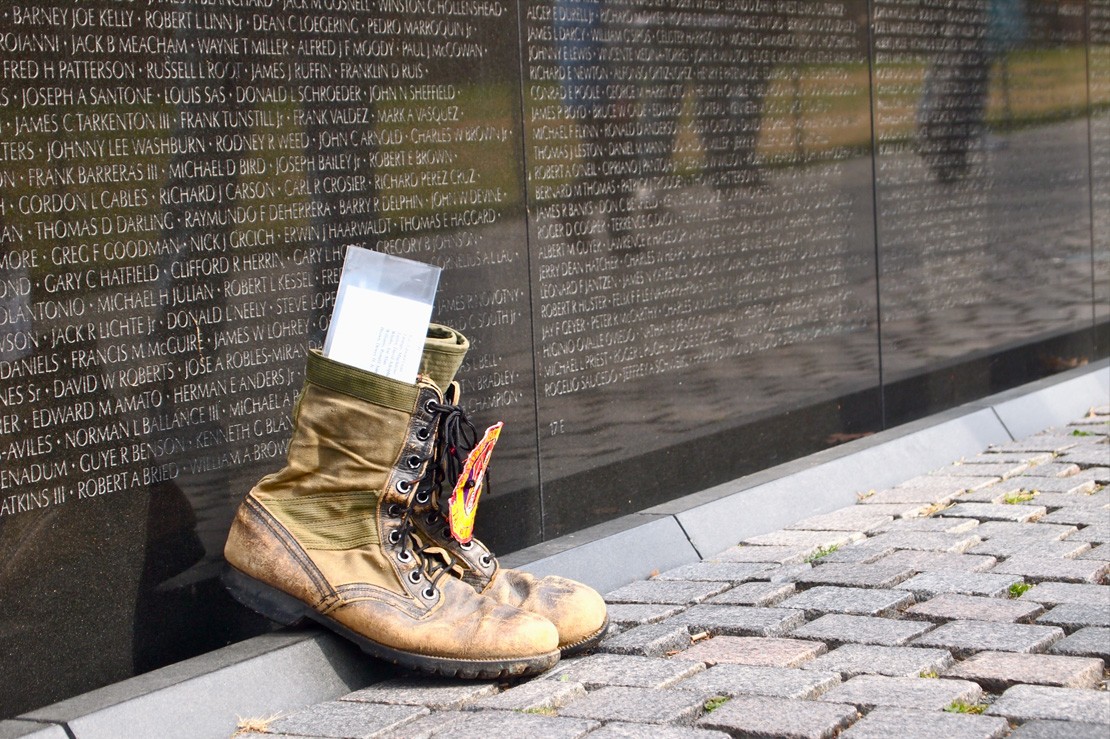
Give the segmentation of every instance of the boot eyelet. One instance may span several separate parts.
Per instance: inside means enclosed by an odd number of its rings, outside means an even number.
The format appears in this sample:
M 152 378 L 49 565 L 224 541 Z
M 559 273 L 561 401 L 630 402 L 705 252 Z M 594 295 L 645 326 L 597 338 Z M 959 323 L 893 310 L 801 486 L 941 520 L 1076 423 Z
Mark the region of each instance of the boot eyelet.
M 390 544 L 397 544 L 400 540 L 401 537 L 399 529 L 394 529 L 389 532 L 388 536 L 388 540 Z
M 473 541 L 469 541 L 469 542 L 460 545 L 460 548 L 464 550 L 465 551 L 469 551 L 473 546 Z
M 395 518 L 397 518 L 401 516 L 403 512 L 401 507 L 397 504 L 392 504 L 388 507 L 387 512 L 388 516 Z
M 406 461 L 408 467 L 413 470 L 418 469 L 421 465 L 423 461 L 421 458 L 415 455 L 411 455 Z
M 438 516 L 434 510 L 428 514 L 426 518 L 426 522 L 430 525 L 436 524 Z
M 399 493 L 406 495 L 412 491 L 413 485 L 412 481 L 403 479 L 397 482 L 395 487 Z
M 422 594 L 425 598 L 430 600 L 436 598 L 437 592 L 434 587 L 429 586 L 422 591 Z
M 488 554 L 483 554 L 479 559 L 480 564 L 484 567 L 490 567 L 492 564 L 492 557 Z
M 428 427 L 422 427 L 415 432 L 416 438 L 420 441 L 427 441 L 431 436 L 431 429 Z
M 412 560 L 412 555 L 407 549 L 403 549 L 397 556 L 398 561 L 403 563 L 407 563 Z
M 408 580 L 413 584 L 418 584 L 421 580 L 421 574 L 419 568 L 410 572 L 408 576 Z
M 433 414 L 435 413 L 435 407 L 436 403 L 435 399 L 429 398 L 424 404 L 424 409 L 426 413 Z
M 440 535 L 442 536 L 440 537 L 447 538 L 450 534 L 450 528 L 446 525 L 441 531 Z
M 425 490 L 417 493 L 416 498 L 416 502 L 419 504 L 425 504 L 430 500 L 430 496 L 429 492 Z

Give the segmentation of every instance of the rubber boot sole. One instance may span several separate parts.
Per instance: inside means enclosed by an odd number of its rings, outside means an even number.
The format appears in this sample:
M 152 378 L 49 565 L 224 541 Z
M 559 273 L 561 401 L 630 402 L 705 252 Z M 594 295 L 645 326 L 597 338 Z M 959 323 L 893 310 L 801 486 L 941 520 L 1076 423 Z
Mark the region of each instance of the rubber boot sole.
M 474 660 L 429 656 L 402 651 L 379 643 L 327 617 L 301 601 L 229 566 L 222 572 L 221 579 L 228 592 L 241 604 L 283 626 L 296 626 L 311 621 L 321 625 L 358 645 L 364 653 L 404 668 L 432 675 L 468 679 L 496 679 L 534 675 L 548 670 L 557 663 L 560 657 L 559 650 L 533 657 L 492 660 Z
M 566 657 L 576 655 L 588 650 L 597 645 L 605 636 L 609 627 L 609 619 L 607 615 L 603 624 L 600 629 L 593 634 L 576 643 L 560 647 L 560 652 L 562 657 Z

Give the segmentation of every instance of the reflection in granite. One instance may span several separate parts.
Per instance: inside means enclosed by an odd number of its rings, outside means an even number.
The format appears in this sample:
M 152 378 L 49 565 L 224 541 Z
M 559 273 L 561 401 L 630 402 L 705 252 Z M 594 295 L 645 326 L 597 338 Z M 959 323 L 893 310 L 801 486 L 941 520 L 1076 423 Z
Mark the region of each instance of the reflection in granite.
M 307 346 L 319 344 L 327 325 L 345 246 L 353 243 L 444 267 L 434 319 L 463 331 L 474 344 L 460 374 L 463 403 L 478 426 L 506 421 L 477 533 L 501 552 L 540 541 L 1106 354 L 1110 296 L 1110 2 L 1085 2 L 743 2 L 612 0 L 302 2 L 45 0 L 8 5 L 0 17 L 0 470 L 0 672 L 5 716 L 270 628 L 229 601 L 214 578 L 233 507 L 257 478 L 282 464 Z

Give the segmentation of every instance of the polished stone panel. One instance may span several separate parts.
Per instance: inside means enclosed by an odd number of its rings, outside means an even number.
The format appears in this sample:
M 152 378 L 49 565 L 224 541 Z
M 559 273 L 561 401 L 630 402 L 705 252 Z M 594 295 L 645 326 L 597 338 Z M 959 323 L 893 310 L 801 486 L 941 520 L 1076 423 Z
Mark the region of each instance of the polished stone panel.
M 923 408 L 985 394 L 1006 385 L 1015 363 L 976 362 L 983 353 L 1038 339 L 1065 337 L 1091 328 L 1091 154 L 1088 137 L 1085 27 L 1082 4 L 936 0 L 916 3 L 875 0 L 873 55 L 877 222 L 884 383 L 910 382 L 887 393 L 887 420 L 904 417 Z M 1025 361 L 1054 371 L 1086 361 L 1092 350 L 1089 340 L 1063 341 Z
M 877 398 L 865 394 L 837 411 L 818 404 L 875 386 L 878 378 L 866 36 L 866 24 L 846 3 L 759 3 L 749 7 L 724 3 L 594 2 L 529 2 L 526 15 L 525 152 L 528 175 L 540 447 L 547 533 L 560 533 L 594 518 L 626 511 L 735 477 L 755 462 L 743 450 L 761 437 L 753 422 L 778 408 L 811 409 L 800 414 L 821 436 L 796 442 L 821 447 L 831 435 L 867 429 L 877 418 Z M 675 465 L 687 455 L 703 463 Z

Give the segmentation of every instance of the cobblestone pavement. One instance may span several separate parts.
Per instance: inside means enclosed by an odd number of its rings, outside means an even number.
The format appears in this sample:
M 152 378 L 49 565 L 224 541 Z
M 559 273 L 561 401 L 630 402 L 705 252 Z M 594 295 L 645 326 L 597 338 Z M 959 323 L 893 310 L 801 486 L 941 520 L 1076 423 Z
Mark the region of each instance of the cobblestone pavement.
M 271 734 L 314 737 L 572 738 L 842 737 L 1072 739 L 1110 736 L 1110 696 L 1106 671 L 1110 646 L 1110 406 L 1070 425 L 1000 446 L 887 490 L 862 492 L 857 505 L 806 519 L 779 531 L 750 539 L 708 560 L 672 570 L 607 593 L 613 627 L 595 653 L 564 660 L 548 673 L 515 685 L 399 677 L 255 727 Z

